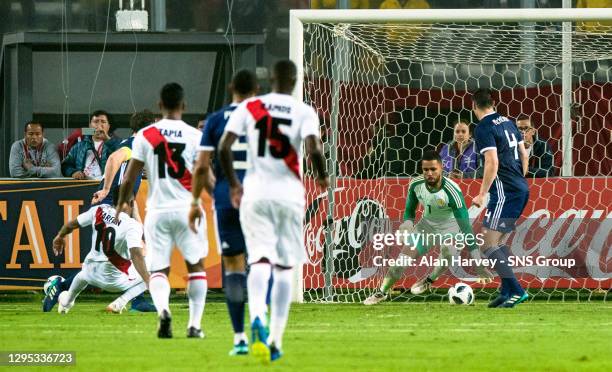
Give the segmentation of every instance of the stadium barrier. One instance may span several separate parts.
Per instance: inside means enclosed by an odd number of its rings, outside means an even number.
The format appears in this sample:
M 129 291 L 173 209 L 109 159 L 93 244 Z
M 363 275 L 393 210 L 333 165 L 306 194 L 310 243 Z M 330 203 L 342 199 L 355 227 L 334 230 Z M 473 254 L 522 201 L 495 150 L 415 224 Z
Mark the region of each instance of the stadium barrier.
M 52 240 L 63 224 L 88 209 L 93 193 L 97 190 L 99 182 L 93 181 L 80 181 L 69 179 L 35 180 L 12 180 L 0 180 L 0 290 L 17 289 L 40 289 L 50 275 L 59 275 L 66 277 L 77 272 L 91 246 L 91 236 L 89 228 L 77 230 L 68 236 L 65 251 L 62 255 L 55 257 L 52 250 Z M 221 288 L 221 261 L 217 248 L 213 226 L 211 198 L 203 195 L 208 225 L 209 254 L 205 262 L 209 288 Z M 185 288 L 187 274 L 184 262 L 179 252 L 174 250 L 172 258 L 170 281 L 173 288 Z M 144 220 L 148 186 L 147 181 L 143 180 L 137 198 L 141 216 Z

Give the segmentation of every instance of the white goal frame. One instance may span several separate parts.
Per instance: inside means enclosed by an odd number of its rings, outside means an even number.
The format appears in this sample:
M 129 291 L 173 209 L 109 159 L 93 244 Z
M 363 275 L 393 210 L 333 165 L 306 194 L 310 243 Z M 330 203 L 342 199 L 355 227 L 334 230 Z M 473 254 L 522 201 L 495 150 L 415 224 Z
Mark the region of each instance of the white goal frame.
M 297 65 L 297 82 L 293 96 L 302 102 L 304 94 L 303 78 L 304 70 L 304 24 L 313 23 L 419 23 L 484 22 L 563 22 L 562 33 L 562 144 L 561 149 L 563 160 L 561 176 L 572 176 L 572 121 L 571 117 L 572 83 L 572 23 L 590 21 L 612 21 L 612 8 L 571 8 L 569 0 L 563 0 L 564 8 L 549 9 L 409 9 L 375 10 L 371 9 L 339 10 L 290 10 L 290 59 Z M 338 118 L 337 102 L 338 94 L 332 93 L 331 129 L 332 157 L 334 156 L 336 139 L 334 133 Z M 293 302 L 303 302 L 303 267 L 299 266 L 295 271 L 295 284 Z M 333 189 L 336 175 L 330 174 L 331 187 L 328 191 L 331 206 L 333 204 Z M 334 87 L 333 92 L 338 92 Z

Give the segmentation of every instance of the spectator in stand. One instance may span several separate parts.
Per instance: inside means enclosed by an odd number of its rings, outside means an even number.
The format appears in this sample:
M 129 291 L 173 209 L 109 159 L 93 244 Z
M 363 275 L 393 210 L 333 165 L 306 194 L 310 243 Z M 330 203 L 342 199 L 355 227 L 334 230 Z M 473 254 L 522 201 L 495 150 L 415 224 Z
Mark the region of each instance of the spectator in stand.
M 443 165 L 443 169 L 448 176 L 454 178 L 476 178 L 479 167 L 479 158 L 476 150 L 475 143 L 471 137 L 471 131 L 469 123 L 465 119 L 461 119 L 453 124 L 454 134 L 454 138 L 450 143 L 442 145 L 439 151 Z
M 532 126 L 530 118 L 526 116 L 520 116 L 516 121 L 517 126 L 523 136 L 525 148 L 529 156 L 529 165 L 528 172 L 526 177 L 542 178 L 556 176 L 556 171 L 554 165 L 554 157 L 550 146 L 547 141 L 538 138 L 535 128 Z
M 9 171 L 11 177 L 20 178 L 45 178 L 62 177 L 60 166 L 60 160 L 53 144 L 44 138 L 44 129 L 42 124 L 34 121 L 31 121 L 25 124 L 25 134 L 24 139 L 16 141 L 11 148 L 9 160 Z
M 92 114 L 92 119 L 89 124 L 94 130 L 93 136 L 85 136 L 71 148 L 67 156 L 62 163 L 62 172 L 65 176 L 80 180 L 87 179 L 94 179 L 98 180 L 102 179 L 104 169 L 109 155 L 117 149 L 117 140 L 113 139 L 109 136 L 110 127 L 107 114 L 97 111 Z
M 110 116 L 105 110 L 95 110 L 90 117 L 89 128 L 95 128 L 98 126 L 102 126 L 109 135 L 109 139 L 110 143 L 108 145 L 112 147 L 118 148 L 121 141 L 120 138 L 113 136 L 113 129 L 110 120 Z M 82 141 L 84 136 L 80 127 L 71 133 L 68 138 L 63 141 L 62 144 L 58 145 L 57 151 L 62 162 L 75 144 Z

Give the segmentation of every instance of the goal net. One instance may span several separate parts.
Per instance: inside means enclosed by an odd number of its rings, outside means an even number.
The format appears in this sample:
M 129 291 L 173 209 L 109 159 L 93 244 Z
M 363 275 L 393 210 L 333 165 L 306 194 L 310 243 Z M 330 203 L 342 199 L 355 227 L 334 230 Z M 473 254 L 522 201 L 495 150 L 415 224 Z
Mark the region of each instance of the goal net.
M 581 299 L 606 298 L 611 283 L 612 263 L 610 248 L 612 146 L 610 137 L 612 120 L 612 10 L 585 10 L 560 9 L 547 12 L 523 9 L 507 14 L 510 21 L 498 22 L 501 10 L 367 11 L 292 11 L 292 57 L 299 67 L 301 87 L 296 95 L 315 108 L 320 117 L 322 138 L 332 187 L 321 192 L 312 181 L 306 158 L 307 208 L 305 222 L 305 244 L 308 260 L 300 274 L 300 301 L 360 302 L 378 288 L 390 267 L 382 262 L 399 254 L 398 246 L 373 247 L 373 231 L 393 231 L 402 221 L 410 179 L 421 174 L 420 160 L 425 150 L 442 152 L 446 170 L 462 189 L 468 208 L 479 189 L 483 159 L 468 154 L 473 143 L 453 143 L 455 122 L 464 121 L 472 129 L 478 123 L 471 111 L 470 93 L 479 87 L 494 89 L 497 111 L 515 121 L 522 118 L 520 128 L 534 127 L 529 131 L 530 199 L 516 231 L 505 241 L 512 255 L 523 258 L 514 270 L 533 298 L 569 297 Z M 391 294 L 397 301 L 444 300 L 447 288 L 460 281 L 470 283 L 477 296 L 493 296 L 499 283 L 477 284 L 473 268 L 451 267 L 433 284 L 434 290 L 416 297 L 408 290 L 413 283 L 431 273 L 436 264 L 407 267 Z M 471 208 L 470 214 L 477 232 L 484 212 Z M 440 257 L 439 246 L 425 254 L 432 259 Z M 452 256 L 470 257 L 466 250 L 454 250 Z M 539 257 L 552 260 L 538 262 Z

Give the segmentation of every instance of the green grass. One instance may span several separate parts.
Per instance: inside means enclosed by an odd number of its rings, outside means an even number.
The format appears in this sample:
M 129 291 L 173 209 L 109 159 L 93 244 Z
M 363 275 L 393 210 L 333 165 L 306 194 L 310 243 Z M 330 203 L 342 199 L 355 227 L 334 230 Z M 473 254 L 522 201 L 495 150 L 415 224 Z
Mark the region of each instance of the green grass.
M 284 342 L 285 357 L 266 368 L 270 370 L 356 371 L 457 370 L 465 371 L 486 370 L 530 371 L 537 370 L 562 371 L 590 370 L 597 371 L 612 370 L 611 344 L 612 340 L 612 304 L 605 302 L 579 303 L 575 302 L 555 303 L 531 302 L 512 309 L 487 309 L 484 300 L 473 306 L 452 306 L 446 303 L 388 303 L 373 307 L 358 305 L 302 304 L 293 306 Z M 102 311 L 108 299 L 88 295 L 66 315 L 40 312 L 40 300 L 13 299 L 10 303 L 4 297 L 0 306 L 0 351 L 77 351 L 77 369 L 90 371 L 175 370 L 264 370 L 250 357 L 227 357 L 231 344 L 231 328 L 224 302 L 207 303 L 203 325 L 207 338 L 203 340 L 186 339 L 184 335 L 188 313 L 185 301 L 174 299 L 172 305 L 175 339 L 159 341 L 156 337 L 156 318 L 154 314 L 134 314 L 110 315 Z M 42 370 L 66 367 L 38 367 Z

